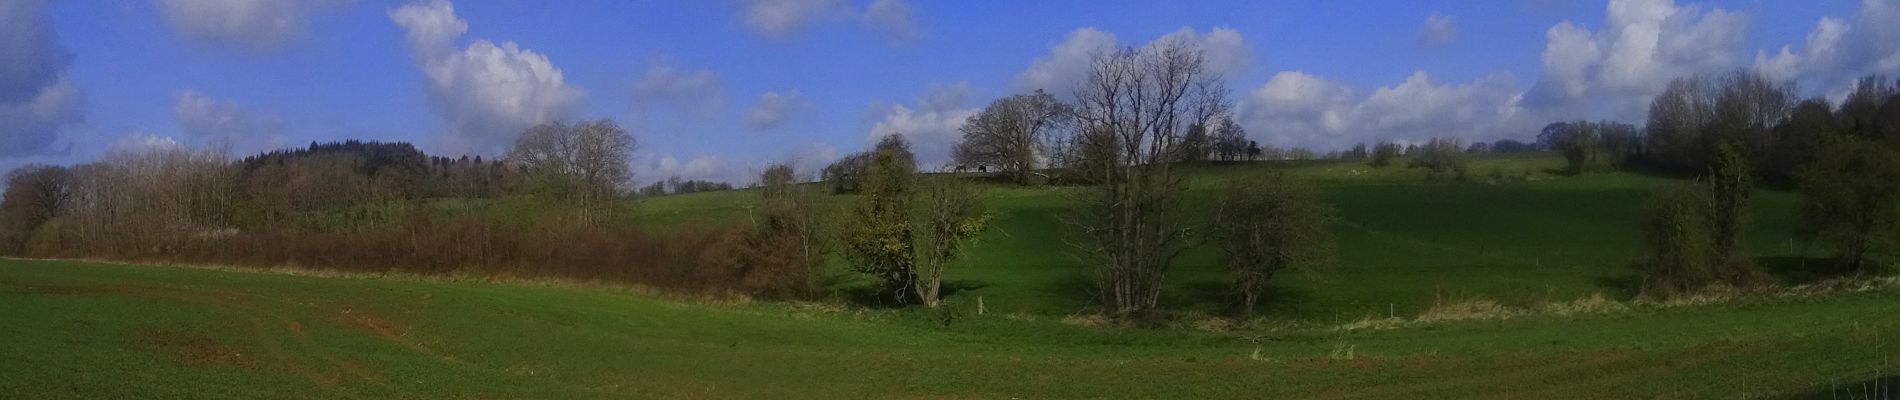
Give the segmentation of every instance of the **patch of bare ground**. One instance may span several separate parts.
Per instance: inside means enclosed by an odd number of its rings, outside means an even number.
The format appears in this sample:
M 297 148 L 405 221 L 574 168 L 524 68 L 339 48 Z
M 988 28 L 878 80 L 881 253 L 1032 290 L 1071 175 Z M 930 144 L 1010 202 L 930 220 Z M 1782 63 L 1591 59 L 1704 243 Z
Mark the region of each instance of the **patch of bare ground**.
M 136 333 L 132 340 L 136 345 L 153 350 L 164 355 L 177 364 L 189 367 L 234 366 L 241 367 L 251 367 L 259 364 L 257 352 L 223 344 L 204 334 L 180 329 L 151 329 Z

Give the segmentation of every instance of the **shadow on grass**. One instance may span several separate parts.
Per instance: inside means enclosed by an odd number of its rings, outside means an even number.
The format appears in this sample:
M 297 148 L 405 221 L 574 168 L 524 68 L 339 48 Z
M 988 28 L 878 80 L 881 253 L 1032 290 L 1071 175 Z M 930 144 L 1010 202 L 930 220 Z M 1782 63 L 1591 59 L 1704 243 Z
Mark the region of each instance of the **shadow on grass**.
M 1790 400 L 1849 400 L 1900 399 L 1900 375 L 1889 375 L 1870 379 L 1863 381 L 1829 385 L 1787 395 L 1780 398 Z
M 1623 273 L 1607 276 L 1601 276 L 1593 278 L 1593 283 L 1606 291 L 1606 294 L 1619 299 L 1628 299 L 1635 298 L 1642 290 L 1642 276 L 1643 272 L 1641 263 L 1631 263 L 1626 266 Z
M 869 281 L 850 284 L 841 284 L 833 288 L 841 298 L 853 305 L 873 309 L 895 309 L 918 305 L 916 294 L 912 292 L 903 293 L 910 302 L 900 303 L 895 301 L 892 295 L 881 285 Z M 987 287 L 993 286 L 985 282 L 976 280 L 946 280 L 940 289 L 940 298 L 950 298 L 966 291 L 973 291 Z
M 968 291 L 973 291 L 992 286 L 992 285 L 986 282 L 975 280 L 969 280 L 948 280 L 944 281 L 940 290 L 941 297 L 946 298 L 957 296 L 963 292 Z
M 1785 284 L 1804 284 L 1828 279 L 1849 276 L 1850 272 L 1838 267 L 1839 263 L 1833 258 L 1827 257 L 1803 257 L 1782 256 L 1778 257 L 1762 257 L 1754 259 L 1756 264 Z
M 1098 292 L 1097 283 L 1092 275 L 1078 273 L 1067 277 L 1048 281 L 1040 285 L 1039 291 L 1048 298 L 1071 299 L 1089 299 L 1091 304 Z

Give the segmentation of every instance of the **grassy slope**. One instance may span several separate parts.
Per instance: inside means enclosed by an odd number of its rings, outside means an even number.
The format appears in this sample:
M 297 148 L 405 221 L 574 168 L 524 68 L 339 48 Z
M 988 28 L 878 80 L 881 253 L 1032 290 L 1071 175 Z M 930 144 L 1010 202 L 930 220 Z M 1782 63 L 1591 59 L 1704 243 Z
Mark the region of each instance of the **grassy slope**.
M 1626 173 L 1603 173 L 1572 177 L 1547 173 L 1562 166 L 1562 159 L 1546 154 L 1490 156 L 1473 161 L 1472 176 L 1482 177 L 1494 170 L 1510 176 L 1529 176 L 1530 180 L 1498 184 L 1426 182 L 1423 171 L 1400 167 L 1372 168 L 1358 162 L 1326 161 L 1276 164 L 1317 186 L 1325 200 L 1338 209 L 1340 220 L 1333 228 L 1340 242 L 1341 265 L 1332 273 L 1315 276 L 1287 275 L 1280 278 L 1263 314 L 1270 318 L 1330 322 L 1350 321 L 1371 314 L 1413 315 L 1441 299 L 1484 298 L 1523 305 L 1544 301 L 1563 301 L 1599 292 L 1615 298 L 1630 298 L 1636 275 L 1632 264 L 1646 251 L 1638 227 L 1641 209 L 1651 192 L 1674 180 Z M 980 295 L 988 310 L 1037 315 L 1065 315 L 1085 310 L 1090 305 L 1090 264 L 1072 254 L 1061 218 L 1073 200 L 1073 189 L 992 186 L 988 205 L 997 217 L 994 226 L 947 275 L 953 287 L 969 288 L 950 300 L 968 306 Z M 1819 249 L 1804 249 L 1790 237 L 1796 222 L 1796 196 L 1785 191 L 1759 190 L 1754 197 L 1747 240 L 1752 252 L 1773 263 L 1819 253 Z M 1216 313 L 1224 300 L 1225 289 L 1216 252 L 1211 246 L 1187 253 L 1172 273 L 1163 301 L 1170 309 Z M 743 217 L 753 192 L 731 191 L 653 198 L 640 206 L 644 221 L 661 224 L 731 222 Z M 1192 201 L 1208 201 L 1222 179 L 1264 167 L 1252 164 L 1197 167 Z M 820 196 L 831 206 L 847 205 L 851 196 Z
M 0 393 L 29 398 L 394 397 L 864 397 L 1282 397 L 1286 395 L 1345 398 L 1436 397 L 1721 397 L 1809 390 L 1890 371 L 1900 323 L 1886 317 L 1900 311 L 1893 292 L 1855 293 L 1814 301 L 1782 301 L 1563 319 L 1540 317 L 1346 333 L 1322 329 L 1277 331 L 1254 337 L 1183 330 L 1129 330 L 1082 328 L 1044 319 L 969 316 L 945 328 L 925 313 L 822 310 L 770 304 L 717 305 L 675 302 L 610 290 L 435 280 L 334 278 L 69 262 L 0 260 L 0 368 Z

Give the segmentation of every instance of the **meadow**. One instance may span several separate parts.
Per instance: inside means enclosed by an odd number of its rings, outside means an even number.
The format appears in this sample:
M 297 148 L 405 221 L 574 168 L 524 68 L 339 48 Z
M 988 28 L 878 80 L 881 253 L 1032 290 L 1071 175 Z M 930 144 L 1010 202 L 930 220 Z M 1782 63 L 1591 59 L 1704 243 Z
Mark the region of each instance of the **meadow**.
M 1089 317 L 1091 268 L 1067 247 L 1061 218 L 1073 188 L 989 186 L 985 196 L 996 223 L 948 273 L 951 290 L 942 309 L 888 309 L 852 300 L 866 283 L 832 262 L 826 301 L 787 303 L 690 298 L 607 284 L 410 275 L 156 266 L 49 260 L 0 259 L 0 392 L 24 398 L 387 398 L 771 398 L 908 397 L 1321 398 L 1782 397 L 1849 398 L 1895 391 L 1900 286 L 1892 278 L 1833 284 L 1811 273 L 1826 251 L 1793 238 L 1797 194 L 1764 188 L 1754 194 L 1746 240 L 1752 254 L 1784 283 L 1782 291 L 1666 303 L 1634 301 L 1635 263 L 1646 251 L 1636 221 L 1649 193 L 1676 178 L 1617 172 L 1569 176 L 1555 172 L 1563 161 L 1549 155 L 1493 155 L 1473 159 L 1467 182 L 1428 181 L 1420 171 L 1343 161 L 1225 164 L 1196 166 L 1194 201 L 1203 201 L 1220 179 L 1261 168 L 1283 168 L 1315 185 L 1338 213 L 1339 267 L 1325 274 L 1279 276 L 1256 320 L 1220 319 L 1227 293 L 1215 252 L 1205 248 L 1189 253 L 1170 274 L 1163 306 L 1176 316 L 1160 326 L 1129 327 Z M 638 204 L 642 224 L 677 225 L 744 222 L 754 193 L 742 190 L 657 197 Z M 825 196 L 827 204 L 841 208 L 851 196 Z

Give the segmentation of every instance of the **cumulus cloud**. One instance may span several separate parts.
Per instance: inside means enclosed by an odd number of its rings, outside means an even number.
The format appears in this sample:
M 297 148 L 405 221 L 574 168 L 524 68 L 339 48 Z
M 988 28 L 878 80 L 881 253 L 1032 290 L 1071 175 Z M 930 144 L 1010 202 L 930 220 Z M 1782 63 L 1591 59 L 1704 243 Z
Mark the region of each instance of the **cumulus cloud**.
M 1455 19 L 1450 16 L 1444 15 L 1438 12 L 1434 12 L 1427 17 L 1423 26 L 1418 34 L 1418 42 L 1420 46 L 1431 48 L 1440 48 L 1448 46 L 1457 41 L 1459 30 Z
M 499 44 L 479 39 L 458 50 L 455 42 L 467 29 L 467 22 L 456 16 L 452 3 L 445 0 L 425 0 L 388 11 L 389 18 L 403 29 L 413 58 L 427 79 L 428 97 L 436 112 L 454 127 L 446 145 L 459 150 L 482 152 L 497 151 L 528 126 L 565 117 L 585 95 L 581 89 L 567 85 L 561 70 L 553 65 L 546 56 L 523 48 L 511 41 Z
M 1055 93 L 1068 93 L 1077 82 L 1086 78 L 1090 59 L 1095 52 L 1124 45 L 1112 34 L 1089 26 L 1069 32 L 1062 41 L 1050 46 L 1047 53 L 1035 59 L 1027 69 L 1016 76 L 1013 86 L 1020 91 L 1041 89 Z M 1147 42 L 1147 46 L 1179 40 L 1198 44 L 1204 52 L 1208 72 L 1230 76 L 1244 71 L 1251 64 L 1252 54 L 1238 30 L 1216 27 L 1203 34 L 1187 26 Z
M 1526 120 L 1520 117 L 1520 91 L 1507 74 L 1490 75 L 1465 84 L 1436 83 L 1425 71 L 1416 72 L 1398 85 L 1382 87 L 1362 97 L 1341 82 L 1299 71 L 1277 73 L 1269 82 L 1251 91 L 1243 102 L 1239 117 L 1251 136 L 1274 145 L 1319 145 L 1323 148 L 1340 148 L 1352 143 L 1385 140 L 1421 141 L 1437 135 L 1487 139 L 1511 134 L 1526 127 Z
M 1844 90 L 1855 77 L 1873 74 L 1900 74 L 1900 42 L 1900 0 L 1863 0 L 1855 15 L 1846 19 L 1829 17 L 1821 19 L 1807 35 L 1799 51 L 1790 45 L 1782 47 L 1777 53 L 1757 52 L 1754 66 L 1773 78 L 1794 80 L 1831 91 Z
M 798 114 L 810 110 L 813 106 L 811 102 L 803 98 L 800 92 L 795 89 L 784 93 L 773 91 L 762 93 L 755 103 L 746 113 L 744 120 L 747 127 L 757 130 L 769 130 L 777 127 Z
M 81 95 L 66 77 L 73 58 L 59 42 L 44 11 L 44 3 L 36 0 L 0 2 L 0 156 L 10 157 L 43 154 L 57 141 L 61 128 L 81 122 Z
M 189 90 L 179 92 L 174 99 L 172 110 L 173 117 L 185 133 L 215 148 L 249 151 L 282 145 L 284 141 L 283 134 L 285 124 L 282 118 L 274 114 L 253 112 L 246 110 L 234 103 L 218 101 L 198 92 Z
M 719 73 L 705 68 L 689 71 L 680 67 L 671 58 L 660 58 L 651 62 L 642 79 L 634 86 L 634 100 L 640 107 L 675 107 L 681 110 L 689 111 L 692 115 L 703 118 L 713 117 L 723 111 L 725 104 L 723 79 Z
M 1093 53 L 1117 46 L 1119 42 L 1114 34 L 1089 27 L 1085 27 L 1070 31 L 1062 41 L 1050 46 L 1048 53 L 1033 60 L 1028 68 L 1016 76 L 1015 85 L 1018 90 L 1025 91 L 1040 89 L 1061 93 L 1070 88 L 1087 73 L 1089 60 Z
M 307 21 L 316 11 L 353 2 L 355 0 L 285 0 L 275 1 L 253 0 L 161 0 L 156 3 L 165 20 L 177 34 L 197 44 L 264 50 L 273 49 L 303 34 Z
M 932 165 L 941 164 L 949 160 L 951 145 L 961 138 L 959 129 L 967 118 L 977 113 L 978 109 L 964 107 L 970 89 L 967 81 L 946 85 L 933 85 L 910 105 L 896 104 L 883 107 L 879 120 L 875 123 L 867 136 L 867 142 L 875 142 L 878 138 L 892 134 L 902 135 L 911 142 L 913 152 L 917 155 L 918 161 L 927 168 Z
M 1640 115 L 1649 99 L 1662 89 L 1669 80 L 1691 74 L 1715 72 L 1737 66 L 1737 55 L 1750 19 L 1741 13 L 1718 9 L 1706 9 L 1698 5 L 1677 5 L 1671 0 L 1612 0 L 1607 9 L 1607 29 L 1595 33 L 1575 23 L 1566 22 L 1548 29 L 1543 57 L 1543 75 L 1527 95 L 1526 105 L 1544 112 L 1569 115 L 1579 118 L 1615 118 L 1628 120 Z
M 894 42 L 908 43 L 920 40 L 925 36 L 925 29 L 919 21 L 912 5 L 906 0 L 873 0 L 865 8 L 861 15 L 862 20 L 870 27 Z

